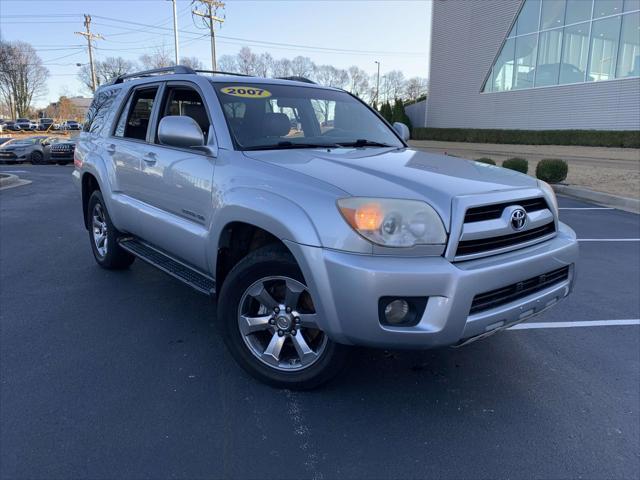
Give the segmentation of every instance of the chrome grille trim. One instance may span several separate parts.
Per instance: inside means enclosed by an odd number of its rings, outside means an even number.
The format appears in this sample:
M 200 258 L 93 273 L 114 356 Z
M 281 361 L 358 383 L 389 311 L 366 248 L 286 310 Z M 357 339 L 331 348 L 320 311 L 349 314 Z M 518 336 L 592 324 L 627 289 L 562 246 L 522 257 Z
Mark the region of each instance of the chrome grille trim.
M 558 219 L 551 210 L 546 199 L 538 188 L 529 188 L 502 191 L 479 195 L 454 197 L 452 201 L 452 211 L 462 213 L 451 218 L 449 242 L 444 257 L 453 262 L 464 261 L 501 254 L 528 247 L 549 240 L 555 236 L 558 228 Z M 527 211 L 528 222 L 523 230 L 517 231 L 513 229 L 510 223 L 511 212 L 520 206 Z M 497 208 L 502 208 L 500 215 L 496 217 Z M 469 212 L 474 213 L 473 217 L 466 216 Z M 487 219 L 479 221 L 480 215 Z M 463 221 L 472 218 L 470 222 Z M 478 248 L 468 248 L 473 246 Z M 459 246 L 463 247 L 460 251 Z

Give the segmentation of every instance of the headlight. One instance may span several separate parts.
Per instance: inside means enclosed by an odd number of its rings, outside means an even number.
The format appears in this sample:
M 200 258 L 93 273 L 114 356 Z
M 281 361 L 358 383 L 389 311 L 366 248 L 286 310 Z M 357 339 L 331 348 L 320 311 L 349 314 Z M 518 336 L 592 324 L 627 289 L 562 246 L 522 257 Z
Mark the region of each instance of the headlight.
M 356 197 L 350 197 L 338 200 L 337 205 L 344 218 L 355 231 L 368 240 L 379 245 L 391 247 L 409 247 L 420 244 L 446 244 L 446 233 L 441 219 L 434 209 L 429 205 L 421 201 Z
M 540 189 L 544 192 L 546 198 L 551 204 L 549 205 L 552 210 L 552 212 L 557 219 L 559 213 L 557 200 L 556 195 L 552 187 L 547 183 L 541 180 L 538 180 L 538 184 Z

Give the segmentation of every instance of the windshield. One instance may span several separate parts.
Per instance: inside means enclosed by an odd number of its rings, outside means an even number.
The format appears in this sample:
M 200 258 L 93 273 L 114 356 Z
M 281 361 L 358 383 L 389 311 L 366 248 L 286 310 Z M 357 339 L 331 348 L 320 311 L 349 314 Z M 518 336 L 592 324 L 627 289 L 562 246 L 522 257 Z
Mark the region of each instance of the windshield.
M 363 104 L 346 92 L 299 86 L 259 84 L 221 84 L 214 84 L 230 130 L 239 149 L 246 150 L 300 148 L 377 147 L 404 147 L 402 143 L 390 128 Z

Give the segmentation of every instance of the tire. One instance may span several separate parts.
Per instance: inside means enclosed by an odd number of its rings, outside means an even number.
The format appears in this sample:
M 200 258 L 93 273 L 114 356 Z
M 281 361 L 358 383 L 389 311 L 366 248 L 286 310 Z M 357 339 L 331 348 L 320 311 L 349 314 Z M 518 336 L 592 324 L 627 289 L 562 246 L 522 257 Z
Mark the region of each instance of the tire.
M 39 164 L 43 164 L 44 156 L 42 152 L 36 150 L 32 152 L 30 157 L 31 163 L 35 165 Z
M 348 347 L 332 342 L 322 330 L 312 327 L 315 311 L 302 274 L 291 254 L 278 247 L 265 247 L 251 253 L 237 264 L 226 277 L 218 298 L 218 326 L 229 351 L 242 368 L 259 380 L 275 387 L 302 390 L 313 389 L 330 380 L 339 372 L 347 357 Z M 294 305 L 291 313 L 281 311 L 276 316 L 274 304 L 283 306 L 287 303 Z M 273 345 L 280 345 L 276 356 L 266 354 Z M 245 314 L 256 322 L 241 322 L 240 313 Z M 247 330 L 255 328 L 255 332 L 247 334 Z M 300 351 L 313 352 L 301 356 Z M 291 294 L 292 301 L 285 300 Z
M 105 205 L 101 192 L 97 190 L 92 193 L 88 203 L 87 214 L 87 222 L 90 242 L 93 254 L 96 261 L 100 266 L 106 269 L 115 270 L 125 269 L 129 267 L 135 259 L 133 255 L 123 249 L 118 245 L 117 240 L 121 234 L 112 223 Z

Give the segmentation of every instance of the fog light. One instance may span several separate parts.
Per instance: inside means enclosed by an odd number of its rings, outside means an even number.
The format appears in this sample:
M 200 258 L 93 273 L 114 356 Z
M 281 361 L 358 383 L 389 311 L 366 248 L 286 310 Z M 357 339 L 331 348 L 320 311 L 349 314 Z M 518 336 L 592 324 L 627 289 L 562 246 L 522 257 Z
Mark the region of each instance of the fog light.
M 409 305 L 407 301 L 403 299 L 398 299 L 389 303 L 385 308 L 384 312 L 386 321 L 390 324 L 399 324 L 404 322 L 407 315 L 409 311 Z

